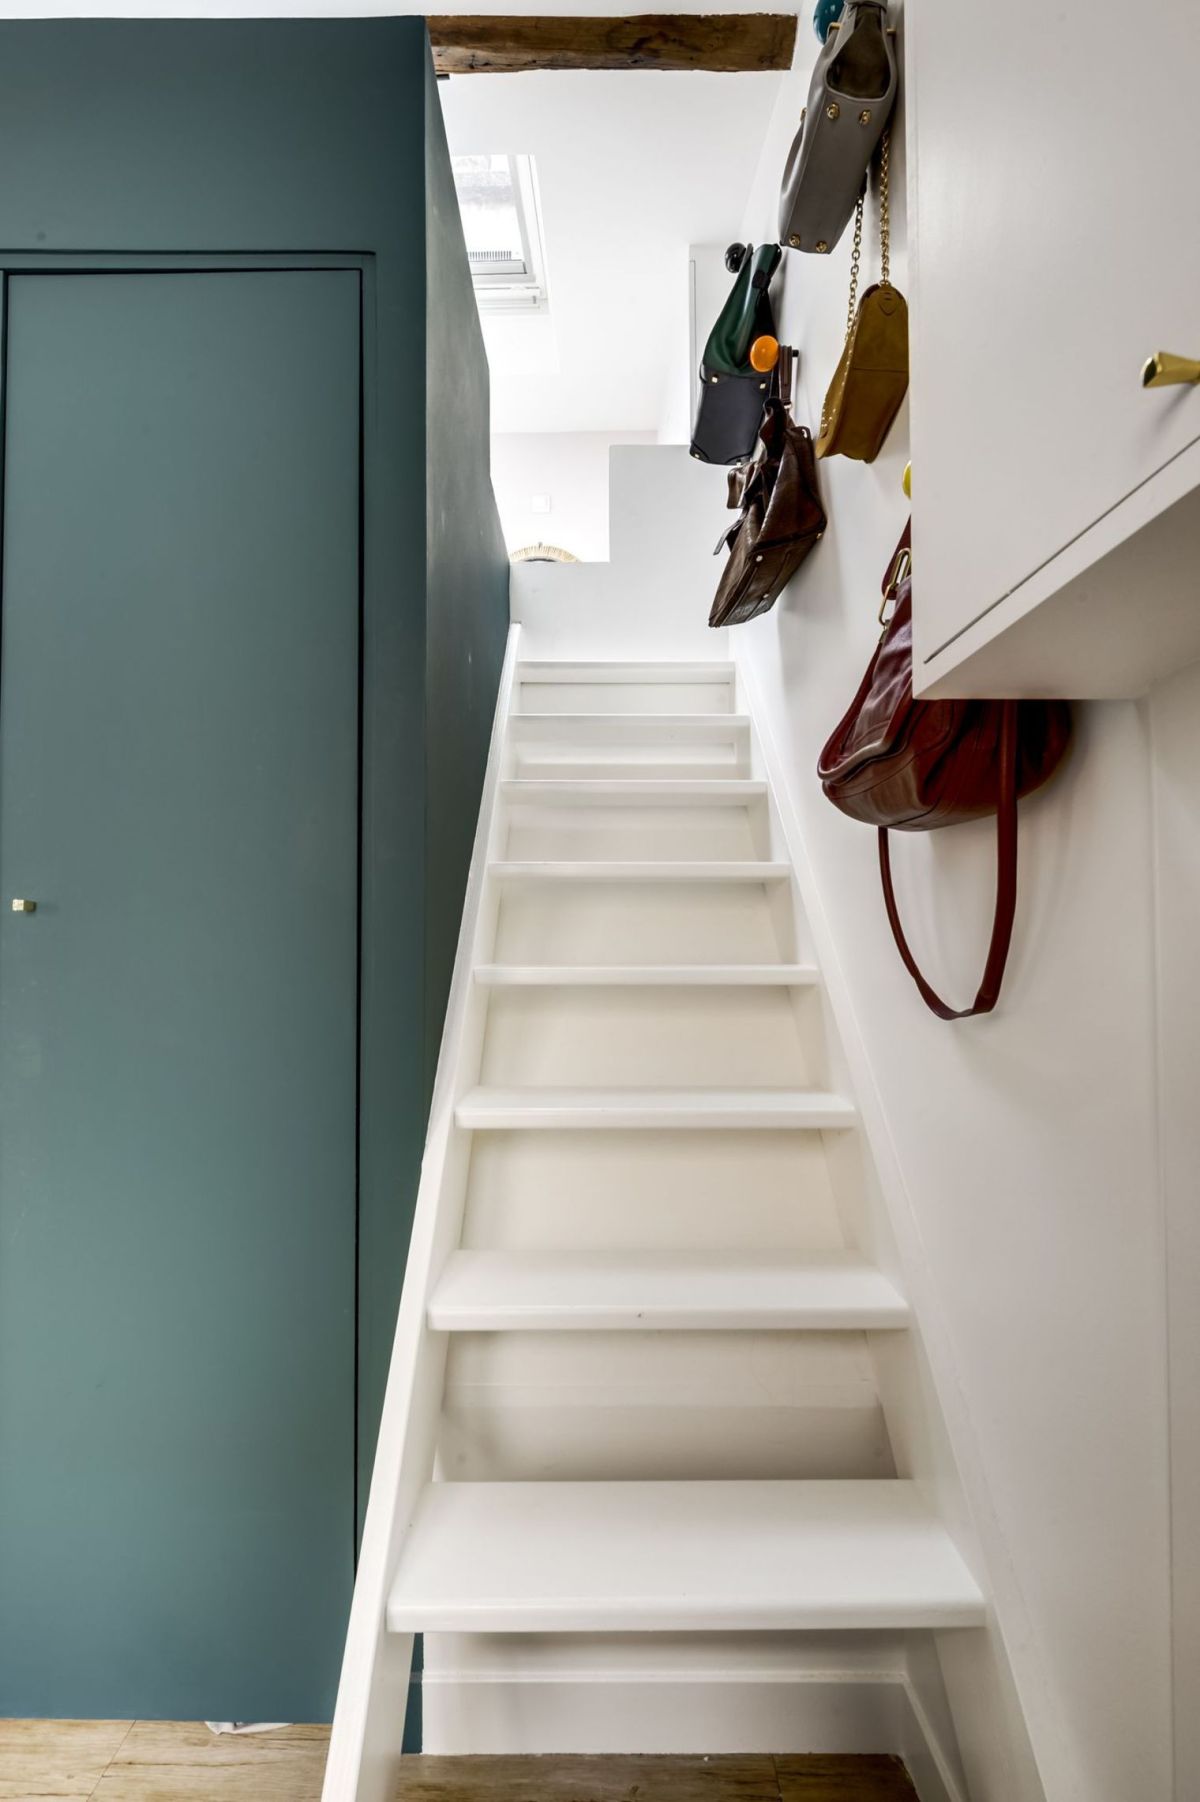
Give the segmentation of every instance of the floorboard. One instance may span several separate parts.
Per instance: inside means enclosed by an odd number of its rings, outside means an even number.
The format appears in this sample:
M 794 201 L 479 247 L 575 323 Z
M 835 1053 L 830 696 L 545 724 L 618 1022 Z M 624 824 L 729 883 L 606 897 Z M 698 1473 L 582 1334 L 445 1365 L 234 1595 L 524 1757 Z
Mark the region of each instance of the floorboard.
M 0 1720 L 0 1798 L 5 1802 L 29 1802 L 36 1797 L 90 1799 L 103 1773 L 132 1729 L 130 1721 Z
M 298 1725 L 259 1735 L 213 1735 L 203 1723 L 136 1721 L 32 1721 L 0 1720 L 0 1802 L 319 1802 L 329 1728 Z M 901 1760 L 890 1757 L 761 1756 L 722 1757 L 678 1756 L 405 1757 L 394 1802 L 917 1802 Z
M 97 1722 L 0 1720 L 0 1802 L 193 1802 L 319 1802 L 329 1731 L 327 1726 L 293 1726 L 260 1735 L 215 1735 L 202 1723 L 145 1721 Z
M 805 1755 L 801 1756 L 778 1756 L 774 1759 L 779 1785 L 780 1802 L 917 1802 L 916 1792 L 900 1758 L 886 1755 L 850 1757 Z
M 673 1757 L 561 1756 L 547 1755 L 539 1757 L 415 1757 L 408 1759 L 395 1793 L 398 1802 L 485 1802 L 602 1802 L 780 1802 L 771 1757 Z
M 900 1759 L 891 1757 L 772 1756 L 725 1757 L 619 1757 L 615 1756 L 471 1757 L 412 1757 L 405 1760 L 394 1802 L 916 1802 L 916 1796 Z

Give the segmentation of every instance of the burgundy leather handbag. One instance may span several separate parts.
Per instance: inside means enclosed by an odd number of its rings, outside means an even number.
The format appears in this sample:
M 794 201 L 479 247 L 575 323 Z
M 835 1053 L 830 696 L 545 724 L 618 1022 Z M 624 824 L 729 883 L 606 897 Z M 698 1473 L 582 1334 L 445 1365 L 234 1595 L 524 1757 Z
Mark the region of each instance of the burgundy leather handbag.
M 770 608 L 821 537 L 827 524 L 818 486 L 813 445 L 809 431 L 792 420 L 791 391 L 794 350 L 781 346 L 771 393 L 763 409 L 755 453 L 745 465 L 730 472 L 728 507 L 740 510 L 737 522 L 720 536 L 714 554 L 727 546 L 729 554 L 710 611 L 709 626 L 719 628 L 749 621 Z
M 992 1011 L 998 998 L 1012 935 L 1017 895 L 1017 799 L 1045 783 L 1061 761 L 1071 736 L 1070 710 L 1067 701 L 1001 700 L 918 700 L 912 694 L 912 594 L 910 525 L 906 528 L 884 578 L 882 620 L 893 607 L 856 697 L 819 756 L 818 773 L 827 796 L 844 814 L 878 828 L 880 868 L 888 919 L 902 959 L 927 1006 L 942 1019 L 951 1020 Z M 998 856 L 995 916 L 983 978 L 972 1006 L 949 1008 L 923 976 L 905 938 L 892 882 L 888 830 L 929 830 L 996 813 Z

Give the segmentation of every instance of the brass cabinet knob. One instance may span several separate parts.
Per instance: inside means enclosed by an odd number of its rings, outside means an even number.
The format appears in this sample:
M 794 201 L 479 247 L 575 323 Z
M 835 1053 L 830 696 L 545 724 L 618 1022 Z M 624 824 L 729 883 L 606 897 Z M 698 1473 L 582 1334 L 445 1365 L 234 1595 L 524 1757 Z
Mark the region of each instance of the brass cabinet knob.
M 1200 361 L 1160 351 L 1153 354 L 1145 363 L 1142 370 L 1142 385 L 1147 388 L 1174 385 L 1200 384 Z
M 11 904 L 13 912 L 17 914 L 31 914 L 37 911 L 37 901 L 30 899 L 14 898 Z

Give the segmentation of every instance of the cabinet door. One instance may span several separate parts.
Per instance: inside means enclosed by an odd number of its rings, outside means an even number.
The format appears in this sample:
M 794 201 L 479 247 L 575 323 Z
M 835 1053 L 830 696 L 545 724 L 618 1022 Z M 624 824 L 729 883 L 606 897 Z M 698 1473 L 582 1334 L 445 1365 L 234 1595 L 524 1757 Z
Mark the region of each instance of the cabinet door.
M 351 1585 L 353 1533 L 358 733 L 359 298 L 354 272 L 14 276 L 7 304 L 0 798 L 0 1714 L 329 1719 Z
M 910 222 L 915 244 L 912 385 L 915 526 L 921 548 L 916 652 L 926 660 L 1200 437 L 1200 389 L 1143 390 L 1140 367 L 1157 348 L 1200 357 L 1200 236 L 1194 228 L 1196 70 L 1200 63 L 1200 9 L 1195 0 L 1160 0 L 1146 13 L 1115 0 L 1009 0 L 991 8 L 950 0 L 910 0 L 906 15 L 910 147 Z

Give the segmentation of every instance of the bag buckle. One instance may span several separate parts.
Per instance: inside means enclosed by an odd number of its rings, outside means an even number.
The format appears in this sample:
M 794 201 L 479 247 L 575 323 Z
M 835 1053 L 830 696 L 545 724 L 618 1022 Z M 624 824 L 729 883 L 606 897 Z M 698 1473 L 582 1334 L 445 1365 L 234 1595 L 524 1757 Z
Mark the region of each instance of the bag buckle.
M 909 546 L 901 546 L 894 555 L 886 576 L 878 618 L 880 624 L 885 630 L 893 615 L 888 610 L 895 600 L 900 584 L 911 574 L 911 554 Z

